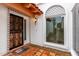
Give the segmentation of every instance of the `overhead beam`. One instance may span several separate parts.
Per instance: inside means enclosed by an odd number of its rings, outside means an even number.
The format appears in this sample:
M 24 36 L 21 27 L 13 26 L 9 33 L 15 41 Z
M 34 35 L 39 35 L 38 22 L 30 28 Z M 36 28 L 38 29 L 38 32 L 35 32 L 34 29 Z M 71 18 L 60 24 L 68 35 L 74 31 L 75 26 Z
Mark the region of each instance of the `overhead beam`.
M 28 16 L 31 17 L 39 16 L 44 13 L 33 3 L 2 3 L 3 5 L 11 9 L 23 14 Z
M 9 8 L 18 12 L 31 17 L 34 17 L 34 15 L 30 12 L 31 11 L 25 8 L 23 8 L 23 6 L 21 4 L 17 3 L 5 3 L 2 5 L 4 5 Z

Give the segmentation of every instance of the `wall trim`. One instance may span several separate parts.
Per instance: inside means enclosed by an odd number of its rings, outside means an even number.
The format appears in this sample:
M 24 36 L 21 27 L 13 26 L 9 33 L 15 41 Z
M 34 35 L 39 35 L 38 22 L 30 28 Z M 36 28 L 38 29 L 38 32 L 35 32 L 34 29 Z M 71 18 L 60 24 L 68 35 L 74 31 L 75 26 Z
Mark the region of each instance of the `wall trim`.
M 78 55 L 75 50 L 71 49 L 70 51 L 73 57 L 74 56 L 78 56 Z

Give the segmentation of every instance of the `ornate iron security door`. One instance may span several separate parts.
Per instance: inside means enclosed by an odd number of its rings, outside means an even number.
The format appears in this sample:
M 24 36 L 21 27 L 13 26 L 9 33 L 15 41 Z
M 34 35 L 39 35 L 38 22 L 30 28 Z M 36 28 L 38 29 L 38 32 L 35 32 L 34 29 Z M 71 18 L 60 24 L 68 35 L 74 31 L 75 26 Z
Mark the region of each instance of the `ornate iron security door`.
M 9 41 L 10 43 L 10 49 L 9 47 L 10 50 L 19 46 L 23 45 L 23 18 L 21 17 L 16 15 L 10 14 L 10 37 L 9 35 L 10 39 Z

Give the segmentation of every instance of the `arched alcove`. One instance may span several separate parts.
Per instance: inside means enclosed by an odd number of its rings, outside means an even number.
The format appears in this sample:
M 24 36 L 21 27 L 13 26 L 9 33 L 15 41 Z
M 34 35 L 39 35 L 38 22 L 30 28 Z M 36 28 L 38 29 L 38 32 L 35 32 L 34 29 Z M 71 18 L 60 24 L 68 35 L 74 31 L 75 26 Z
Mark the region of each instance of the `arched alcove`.
M 64 22 L 65 10 L 62 6 L 58 5 L 54 5 L 54 6 L 49 7 L 46 12 L 45 14 L 46 20 L 46 42 L 54 43 L 59 44 L 65 45 L 64 44 Z

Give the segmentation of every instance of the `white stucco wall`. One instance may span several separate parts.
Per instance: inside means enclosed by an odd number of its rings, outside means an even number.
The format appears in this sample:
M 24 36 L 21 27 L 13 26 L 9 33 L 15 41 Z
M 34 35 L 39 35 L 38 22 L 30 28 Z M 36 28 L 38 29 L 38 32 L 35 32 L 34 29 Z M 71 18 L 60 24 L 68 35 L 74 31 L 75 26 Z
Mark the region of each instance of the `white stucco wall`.
M 39 17 L 36 25 L 32 22 L 31 23 L 31 41 L 34 45 L 35 44 L 43 46 L 47 46 L 46 45 L 55 47 L 56 45 L 58 48 L 62 48 L 68 50 L 69 50 L 73 48 L 73 42 L 72 33 L 73 35 L 72 30 L 72 11 L 71 11 L 75 3 L 46 3 L 38 5 L 41 10 L 43 11 L 43 15 L 42 15 Z M 64 31 L 65 35 L 64 33 L 65 37 L 64 40 L 65 38 L 65 45 L 63 46 L 59 46 L 61 45 L 57 46 L 56 44 L 45 44 L 46 36 L 46 23 L 45 14 L 46 10 L 52 6 L 54 5 L 61 5 L 65 10 L 66 16 L 65 14 L 64 27 Z
M 43 30 L 42 26 L 43 27 L 42 19 L 43 20 L 42 16 L 41 15 L 36 24 L 31 21 L 30 22 L 30 37 L 31 43 L 35 44 L 40 45 L 42 46 L 44 41 L 43 40 L 43 35 L 42 37 L 43 33 L 42 30 Z
M 0 54 L 5 54 L 3 53 L 7 52 L 7 37 L 8 39 L 7 35 L 8 33 L 7 30 L 8 32 L 7 27 L 7 22 L 8 16 L 8 12 L 7 8 L 6 8 L 2 6 L 0 6 Z
M 8 38 L 9 40 L 8 32 L 8 28 L 9 30 L 8 23 L 9 19 L 8 16 L 9 18 L 9 13 L 12 13 L 19 16 L 24 17 L 22 18 L 26 19 L 26 41 L 24 41 L 24 44 L 29 43 L 29 17 L 23 15 L 13 11 L 9 10 L 5 7 L 0 5 L 0 55 L 2 55 L 8 52 Z

